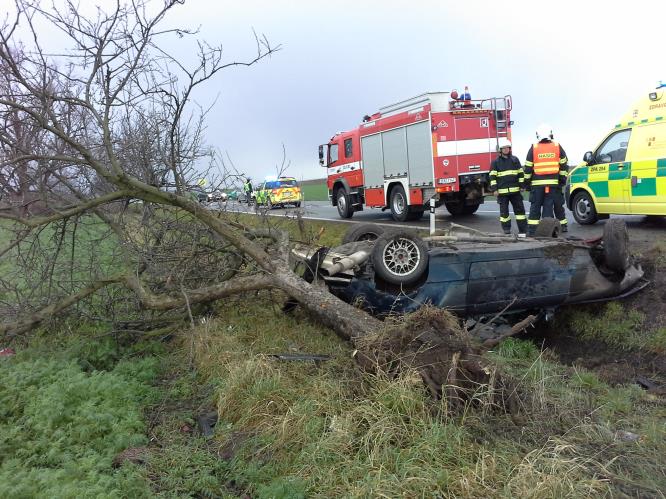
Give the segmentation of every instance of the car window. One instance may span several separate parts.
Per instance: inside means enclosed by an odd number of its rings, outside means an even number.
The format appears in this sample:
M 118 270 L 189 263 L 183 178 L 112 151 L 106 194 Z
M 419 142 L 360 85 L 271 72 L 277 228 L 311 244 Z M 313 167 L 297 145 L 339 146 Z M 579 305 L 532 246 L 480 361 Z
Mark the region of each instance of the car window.
M 352 140 L 353 139 L 349 138 L 344 140 L 344 144 L 345 158 L 349 158 L 352 157 Z
M 602 145 L 600 146 L 595 155 L 595 163 L 606 163 L 621 162 L 625 161 L 628 144 L 631 133 L 631 129 L 627 129 L 616 132 L 606 139 Z
M 281 187 L 296 187 L 297 185 L 297 183 L 295 179 L 283 179 L 279 181 Z

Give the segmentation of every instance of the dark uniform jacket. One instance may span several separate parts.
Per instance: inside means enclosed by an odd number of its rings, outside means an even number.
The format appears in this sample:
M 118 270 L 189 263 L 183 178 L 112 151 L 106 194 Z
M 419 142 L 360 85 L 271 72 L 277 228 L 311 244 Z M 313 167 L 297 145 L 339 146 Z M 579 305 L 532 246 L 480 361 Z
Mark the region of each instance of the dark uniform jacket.
M 491 191 L 497 190 L 498 194 L 509 194 L 520 191 L 524 183 L 524 174 L 519 159 L 513 155 L 505 156 L 499 155 L 492 163 L 490 173 L 490 187 Z

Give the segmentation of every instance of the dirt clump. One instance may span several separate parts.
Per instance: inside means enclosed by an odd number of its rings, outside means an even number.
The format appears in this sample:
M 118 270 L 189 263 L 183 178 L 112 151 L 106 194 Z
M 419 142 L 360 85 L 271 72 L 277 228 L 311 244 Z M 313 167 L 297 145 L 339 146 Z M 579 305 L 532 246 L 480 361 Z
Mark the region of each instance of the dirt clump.
M 512 414 L 520 413 L 521 402 L 516 384 L 502 373 L 487 359 L 483 357 L 484 349 L 460 326 L 458 318 L 447 311 L 431 307 L 422 307 L 416 312 L 405 317 L 403 321 L 388 324 L 384 331 L 365 338 L 359 343 L 355 358 L 358 365 L 367 372 L 380 371 L 392 376 L 409 369 L 414 369 L 418 372 L 434 399 L 446 398 L 448 409 L 453 412 L 463 407 L 483 389 L 486 393 L 488 402 Z

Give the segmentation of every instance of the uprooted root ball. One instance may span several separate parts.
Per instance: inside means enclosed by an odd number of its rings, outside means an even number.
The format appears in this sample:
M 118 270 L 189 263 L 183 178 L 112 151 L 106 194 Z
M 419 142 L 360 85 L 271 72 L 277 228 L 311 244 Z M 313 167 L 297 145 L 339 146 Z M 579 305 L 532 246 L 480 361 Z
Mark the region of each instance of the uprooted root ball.
M 482 355 L 482 349 L 460 325 L 458 319 L 447 311 L 431 307 L 423 307 L 416 312 L 407 316 L 401 321 L 388 326 L 376 334 L 356 340 L 357 351 L 355 357 L 357 364 L 366 372 L 383 372 L 392 376 L 409 369 L 414 369 L 419 373 L 432 396 L 438 400 L 444 397 L 449 411 L 455 412 L 469 403 L 494 407 L 515 414 L 519 412 L 520 400 L 515 383 L 503 374 Z

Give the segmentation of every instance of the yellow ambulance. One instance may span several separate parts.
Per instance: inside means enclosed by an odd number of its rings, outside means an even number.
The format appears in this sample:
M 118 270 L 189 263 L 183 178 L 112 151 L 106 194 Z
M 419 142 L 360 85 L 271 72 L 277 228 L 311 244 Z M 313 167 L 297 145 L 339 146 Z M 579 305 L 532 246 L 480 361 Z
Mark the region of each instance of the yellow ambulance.
M 666 83 L 660 86 L 640 99 L 595 149 L 584 154 L 584 162 L 570 172 L 566 188 L 567 204 L 578 224 L 591 224 L 612 214 L 666 215 Z

